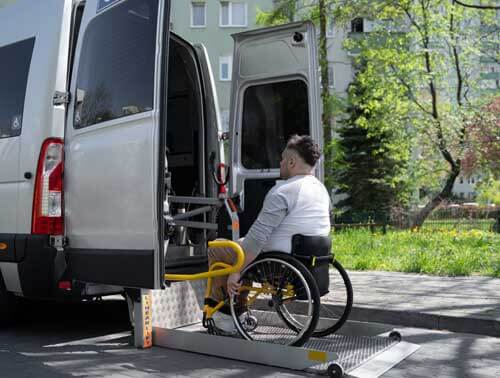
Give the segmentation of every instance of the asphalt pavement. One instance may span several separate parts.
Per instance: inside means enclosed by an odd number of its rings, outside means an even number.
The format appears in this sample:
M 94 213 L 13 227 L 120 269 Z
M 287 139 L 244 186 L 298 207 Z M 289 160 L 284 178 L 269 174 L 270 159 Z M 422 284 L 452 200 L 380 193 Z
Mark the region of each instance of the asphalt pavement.
M 101 378 L 215 377 L 306 377 L 311 375 L 305 373 L 184 352 L 155 347 L 148 350 L 139 350 L 132 346 L 126 305 L 123 300 L 112 299 L 93 303 L 59 304 L 39 302 L 28 303 L 24 306 L 22 316 L 14 326 L 0 330 L 0 377 L 15 378 L 61 378 L 72 377 Z M 500 338 L 477 335 L 396 326 L 405 340 L 422 346 L 419 350 L 386 373 L 383 377 L 500 377 Z

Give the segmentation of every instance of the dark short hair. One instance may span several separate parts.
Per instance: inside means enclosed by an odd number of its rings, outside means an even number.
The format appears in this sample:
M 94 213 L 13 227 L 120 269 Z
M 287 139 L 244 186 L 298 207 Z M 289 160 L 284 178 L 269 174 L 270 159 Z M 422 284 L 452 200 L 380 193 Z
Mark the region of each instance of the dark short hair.
M 287 143 L 286 148 L 296 151 L 303 160 L 310 166 L 314 166 L 321 156 L 321 152 L 317 143 L 308 135 L 302 135 L 300 136 L 295 134 L 290 137 Z

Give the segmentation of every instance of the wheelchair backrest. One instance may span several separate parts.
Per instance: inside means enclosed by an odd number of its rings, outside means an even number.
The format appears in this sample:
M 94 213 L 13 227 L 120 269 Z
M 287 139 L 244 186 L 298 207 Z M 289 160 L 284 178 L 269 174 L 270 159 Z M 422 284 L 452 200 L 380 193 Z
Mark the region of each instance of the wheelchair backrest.
M 308 236 L 300 234 L 296 234 L 292 236 L 292 255 L 301 261 L 310 270 L 316 281 L 321 297 L 329 292 L 329 258 L 331 255 L 331 240 L 329 236 Z

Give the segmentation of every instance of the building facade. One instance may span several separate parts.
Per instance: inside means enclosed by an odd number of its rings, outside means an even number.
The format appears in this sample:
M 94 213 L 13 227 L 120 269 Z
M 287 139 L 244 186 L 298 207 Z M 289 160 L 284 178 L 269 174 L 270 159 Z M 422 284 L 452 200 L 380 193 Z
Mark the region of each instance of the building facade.
M 223 1 L 217 0 L 172 0 L 171 17 L 171 31 L 192 43 L 201 43 L 206 47 L 211 64 L 217 89 L 223 129 L 228 130 L 232 66 L 233 44 L 232 34 L 260 27 L 256 23 L 258 9 L 269 11 L 273 4 L 272 0 Z
M 232 34 L 260 27 L 256 22 L 258 10 L 269 11 L 274 5 L 274 0 L 172 0 L 171 7 L 171 30 L 178 35 L 191 43 L 200 43 L 206 46 L 212 68 L 219 100 L 220 111 L 223 129 L 228 130 L 231 83 L 233 44 Z M 343 45 L 345 38 L 363 38 L 364 33 L 369 33 L 374 27 L 376 23 L 362 18 L 354 19 L 347 27 L 339 27 L 332 20 L 328 20 L 327 35 L 328 59 L 329 63 L 328 80 L 330 91 L 338 97 L 347 97 L 347 88 L 355 76 L 354 60 L 355 52 L 344 49 Z M 483 58 L 478 67 L 483 88 L 498 93 L 500 86 L 500 67 L 496 60 Z M 475 197 L 474 185 L 477 181 L 476 174 L 469 177 L 460 176 L 453 190 L 456 196 L 472 201 Z M 0 0 L 0 8 L 13 3 L 19 0 Z

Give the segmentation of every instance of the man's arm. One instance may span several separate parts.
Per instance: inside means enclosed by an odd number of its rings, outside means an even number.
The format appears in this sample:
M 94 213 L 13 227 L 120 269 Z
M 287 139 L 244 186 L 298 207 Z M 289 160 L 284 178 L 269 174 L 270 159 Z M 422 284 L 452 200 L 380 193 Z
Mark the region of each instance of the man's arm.
M 254 260 L 268 241 L 274 231 L 282 222 L 288 211 L 288 203 L 286 197 L 276 191 L 271 191 L 266 197 L 264 201 L 263 206 L 257 218 L 244 238 L 241 245 L 245 253 L 248 257 L 245 258 L 245 267 Z
M 242 269 L 249 265 L 258 255 L 269 239 L 272 233 L 282 222 L 288 211 L 288 203 L 286 197 L 276 191 L 271 191 L 266 197 L 264 201 L 263 206 L 256 220 L 253 224 L 241 243 L 241 247 L 245 253 L 245 260 Z M 227 284 L 229 295 L 235 295 L 240 285 L 238 283 L 240 277 L 239 273 L 233 273 L 228 278 Z

